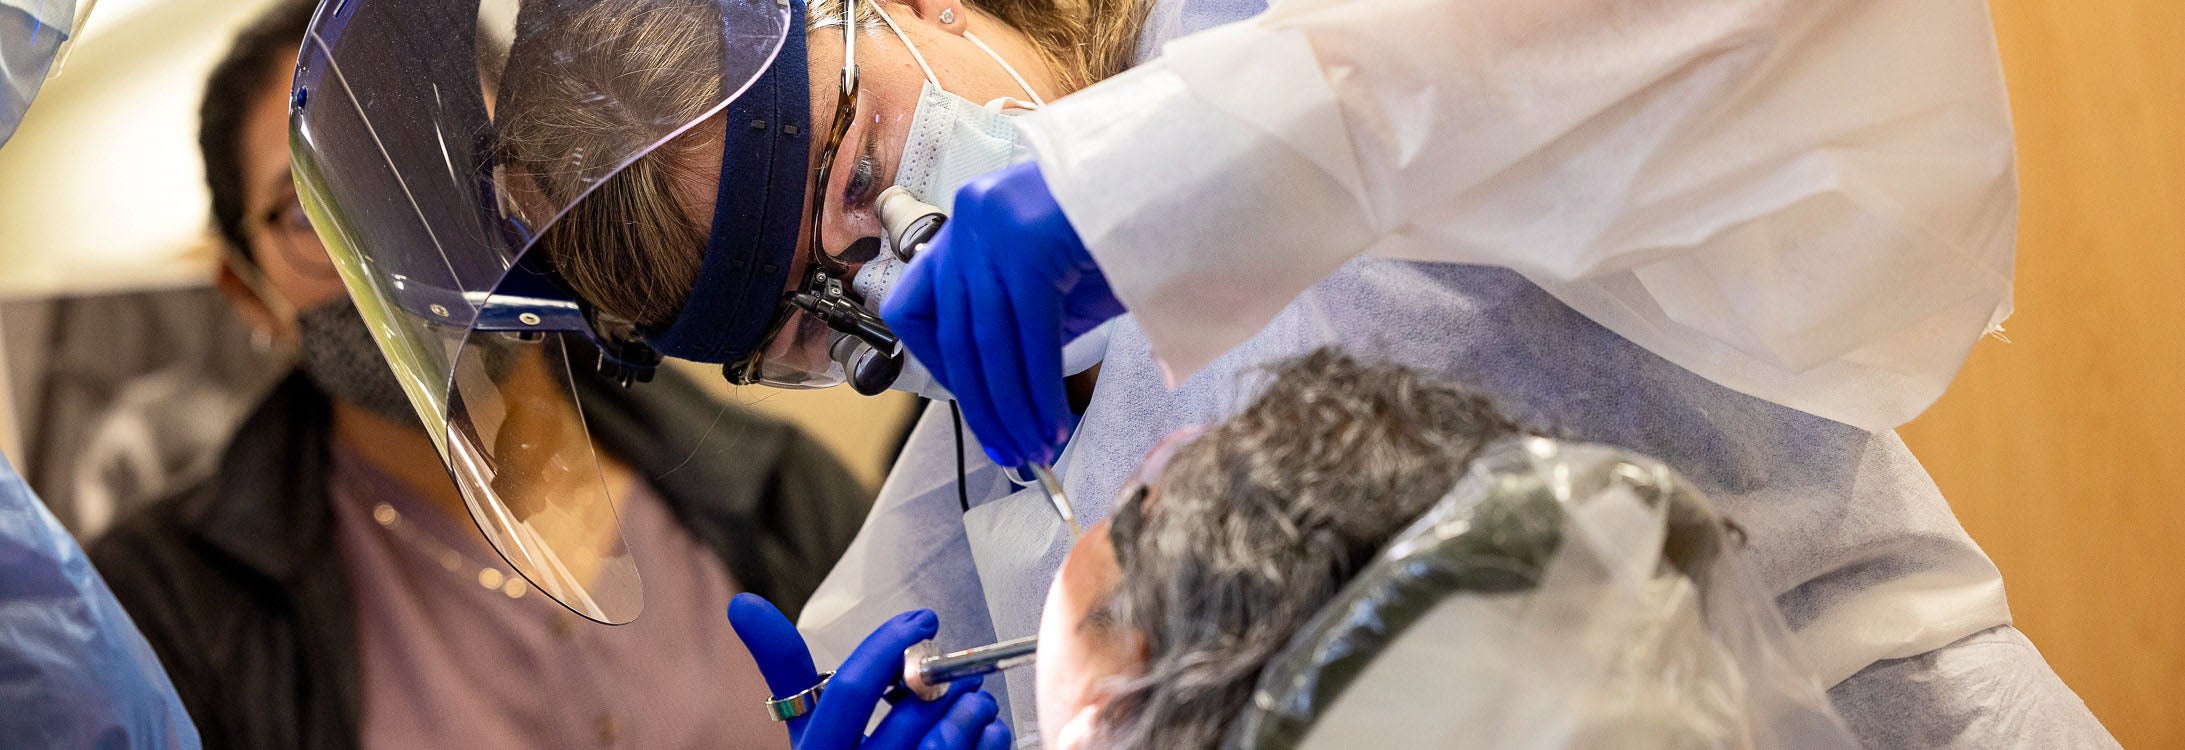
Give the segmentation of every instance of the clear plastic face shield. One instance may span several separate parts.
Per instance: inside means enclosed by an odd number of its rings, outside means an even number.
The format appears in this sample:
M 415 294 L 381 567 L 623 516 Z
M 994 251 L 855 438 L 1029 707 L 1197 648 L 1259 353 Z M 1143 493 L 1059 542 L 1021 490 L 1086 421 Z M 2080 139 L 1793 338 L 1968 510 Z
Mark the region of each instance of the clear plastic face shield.
M 660 357 L 632 326 L 579 303 L 533 246 L 577 205 L 642 157 L 682 138 L 721 137 L 705 123 L 732 120 L 771 164 L 793 164 L 800 176 L 811 158 L 801 122 L 740 98 L 767 74 L 802 21 L 802 7 L 787 0 L 332 0 L 321 6 L 303 45 L 291 106 L 291 142 L 299 196 L 329 255 L 447 464 L 485 538 L 534 586 L 579 614 L 604 623 L 629 622 L 643 607 L 639 574 L 619 527 L 608 473 L 594 452 L 574 389 L 572 367 L 594 367 L 625 382 L 646 379 Z M 720 66 L 681 82 L 699 95 L 665 96 L 663 85 L 633 85 L 663 72 L 658 52 L 681 44 Z

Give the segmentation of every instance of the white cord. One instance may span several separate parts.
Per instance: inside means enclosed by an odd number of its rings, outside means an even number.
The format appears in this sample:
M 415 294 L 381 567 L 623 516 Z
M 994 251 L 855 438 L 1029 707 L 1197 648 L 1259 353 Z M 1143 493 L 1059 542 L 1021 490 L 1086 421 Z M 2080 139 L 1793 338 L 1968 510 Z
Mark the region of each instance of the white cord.
M 874 0 L 869 0 L 884 22 L 906 47 L 926 76 L 937 88 L 942 86 L 937 76 L 922 55 L 892 19 L 890 15 L 881 4 Z
M 977 36 L 967 29 L 963 35 L 998 63 L 1003 69 L 1038 106 L 1045 107 L 1045 102 L 1019 73 L 997 53 Z

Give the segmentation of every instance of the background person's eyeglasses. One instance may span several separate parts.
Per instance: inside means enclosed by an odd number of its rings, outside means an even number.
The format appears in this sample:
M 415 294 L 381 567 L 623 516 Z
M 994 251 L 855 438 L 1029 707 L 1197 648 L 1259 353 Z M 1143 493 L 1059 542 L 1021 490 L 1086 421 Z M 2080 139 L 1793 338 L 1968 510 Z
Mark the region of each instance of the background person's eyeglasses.
M 338 279 L 338 273 L 331 258 L 317 235 L 307 214 L 298 199 L 290 197 L 259 217 L 259 222 L 275 251 L 281 253 L 286 264 L 304 276 L 317 280 Z

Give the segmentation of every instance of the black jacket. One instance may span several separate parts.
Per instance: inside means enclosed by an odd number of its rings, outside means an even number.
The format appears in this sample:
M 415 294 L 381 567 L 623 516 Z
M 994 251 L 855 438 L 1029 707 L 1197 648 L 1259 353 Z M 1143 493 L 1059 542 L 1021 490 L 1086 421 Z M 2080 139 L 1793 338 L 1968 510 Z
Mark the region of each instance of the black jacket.
M 336 549 L 329 498 L 330 410 L 325 396 L 300 377 L 290 377 L 265 400 L 232 439 L 213 478 L 126 519 L 94 543 L 90 557 L 156 651 L 209 748 L 356 748 L 362 681 L 352 617 L 355 604 Z M 769 597 L 794 615 L 861 526 L 871 498 L 830 453 L 792 425 L 721 406 L 684 381 L 663 372 L 659 381 L 627 390 L 580 377 L 579 392 L 596 443 L 646 476 L 693 536 L 719 554 L 743 589 Z

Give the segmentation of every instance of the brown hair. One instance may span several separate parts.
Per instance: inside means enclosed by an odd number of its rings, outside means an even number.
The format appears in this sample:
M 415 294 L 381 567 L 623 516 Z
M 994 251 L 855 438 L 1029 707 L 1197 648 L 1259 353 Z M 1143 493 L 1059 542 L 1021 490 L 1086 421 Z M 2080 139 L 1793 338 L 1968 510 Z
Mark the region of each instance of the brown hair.
M 1394 364 L 1366 364 L 1329 348 L 1277 365 L 1271 385 L 1243 412 L 1178 449 L 1157 478 L 1158 495 L 1129 498 L 1116 512 L 1109 531 L 1120 573 L 1114 588 L 1080 627 L 1109 628 L 1141 638 L 1146 656 L 1142 670 L 1122 683 L 1100 712 L 1098 735 L 1104 748 L 1214 748 L 1250 698 L 1260 672 L 1300 628 L 1397 533 L 1448 492 L 1485 445 L 1519 430 L 1485 396 Z
M 1025 35 L 1064 91 L 1076 91 L 1127 69 L 1134 58 L 1138 36 L 1150 11 L 1153 0 L 965 0 L 969 4 Z M 808 9 L 810 29 L 838 28 L 842 0 L 812 0 Z M 861 26 L 878 30 L 882 21 L 866 0 L 850 0 L 860 3 L 856 15 Z
M 646 325 L 672 321 L 696 276 L 707 230 L 676 188 L 709 178 L 701 157 L 711 140 L 703 126 L 664 145 L 592 187 L 601 171 L 719 103 L 721 83 L 718 65 L 723 45 L 713 0 L 602 0 L 566 18 L 542 19 L 514 44 L 497 116 L 505 183 L 515 186 L 534 214 L 577 202 L 537 243 L 572 290 L 611 314 Z
M 545 206 L 561 206 L 581 196 L 596 174 L 585 169 L 585 154 L 635 154 L 630 133 L 659 133 L 692 120 L 719 102 L 720 38 L 711 0 L 603 0 L 575 15 L 519 36 L 512 63 L 500 114 L 503 164 Z M 538 248 L 573 291 L 603 311 L 650 329 L 672 324 L 696 279 L 711 222 L 688 199 L 692 187 L 713 183 L 713 161 L 699 157 L 718 141 L 718 124 L 694 129 L 601 182 L 537 240 Z M 1066 91 L 1081 88 L 1128 67 L 1151 0 L 966 0 L 971 6 L 1026 34 Z M 813 0 L 807 11 L 808 31 L 839 26 L 842 0 Z M 878 26 L 878 17 L 866 5 L 857 12 L 860 25 Z M 574 61 L 553 58 L 555 50 L 591 50 Z
M 1086 76 L 1081 85 L 1072 86 L 1071 91 L 1098 82 L 1128 69 L 1133 64 L 1137 51 L 1138 42 L 1153 4 L 1151 0 L 1084 0 L 1087 24 L 1077 45 L 1078 69 Z

